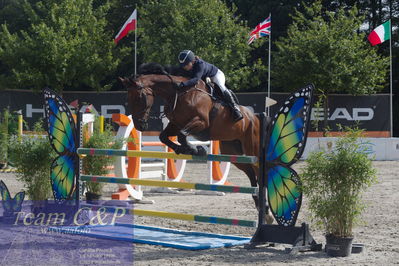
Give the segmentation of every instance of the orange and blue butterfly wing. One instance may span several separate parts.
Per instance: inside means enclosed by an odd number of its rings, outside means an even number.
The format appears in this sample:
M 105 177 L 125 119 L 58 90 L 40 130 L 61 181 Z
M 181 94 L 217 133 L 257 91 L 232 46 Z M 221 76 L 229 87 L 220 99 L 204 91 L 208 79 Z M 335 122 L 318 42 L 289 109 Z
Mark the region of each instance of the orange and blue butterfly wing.
M 50 177 L 53 190 L 53 195 L 57 202 L 62 202 L 66 200 L 71 199 L 72 194 L 75 188 L 75 182 L 76 170 L 78 166 L 77 156 L 72 156 L 64 155 L 56 158 L 53 162 L 51 166 L 51 170 Z
M 63 100 L 50 89 L 44 89 L 45 107 L 45 112 L 47 120 L 49 140 L 54 149 L 59 155 L 53 162 L 50 175 L 54 198 L 58 202 L 62 202 L 71 198 L 74 190 L 76 182 L 75 182 L 78 169 L 77 164 L 78 158 L 76 153 L 78 141 L 76 126 L 72 114 L 67 105 Z
M 2 202 L 7 201 L 11 199 L 10 193 L 7 187 L 3 181 L 1 179 L 0 181 L 0 193 L 2 197 Z
M 269 169 L 267 174 L 268 178 L 267 190 L 268 192 L 268 202 L 274 216 L 278 224 L 285 226 L 291 226 L 295 224 L 302 200 L 302 194 L 299 189 L 300 181 L 296 172 L 289 167 L 277 165 Z
M 313 86 L 310 85 L 292 94 L 280 109 L 272 122 L 272 128 L 267 149 L 266 160 L 271 163 L 287 165 L 291 165 L 297 161 L 301 156 L 304 150 L 307 132 L 309 126 L 311 106 L 311 102 L 313 94 Z
M 13 207 L 14 212 L 20 212 L 22 208 L 22 204 L 24 200 L 25 196 L 25 192 L 23 191 L 19 192 L 15 195 L 15 196 L 13 200 L 14 200 L 15 204 Z
M 12 199 L 9 191 L 7 187 L 3 181 L 0 181 L 0 193 L 2 197 L 2 204 L 4 209 L 4 213 L 10 213 L 12 210 Z
M 59 96 L 49 89 L 44 89 L 45 109 L 46 119 L 47 117 L 48 133 L 50 142 L 56 152 L 60 155 L 68 154 L 72 154 L 76 153 L 77 145 L 77 135 L 75 123 L 72 114 L 67 105 Z
M 17 193 L 12 201 L 12 205 L 11 207 L 13 212 L 20 212 L 22 208 L 22 204 L 25 196 L 25 192 L 23 191 Z
M 302 196 L 298 188 L 299 184 L 299 179 L 295 171 L 289 167 L 300 158 L 304 150 L 310 118 L 311 106 L 314 88 L 312 84 L 308 86 L 299 90 L 291 95 L 280 109 L 272 122 L 266 154 L 266 165 L 268 165 L 267 183 L 268 193 L 268 198 L 271 210 L 278 223 L 285 226 L 290 226 L 295 224 L 297 215 L 300 208 Z
M 22 207 L 22 203 L 24 199 L 25 196 L 25 192 L 18 192 L 14 198 L 12 198 L 9 191 L 7 187 L 3 181 L 0 181 L 0 193 L 2 196 L 2 204 L 3 202 L 4 211 L 10 213 L 17 212 L 21 211 Z
M 4 210 L 4 212 L 10 212 L 11 210 L 10 204 L 11 198 L 10 192 L 9 191 L 7 187 L 4 182 L 0 180 L 0 193 L 2 197 L 2 203 Z

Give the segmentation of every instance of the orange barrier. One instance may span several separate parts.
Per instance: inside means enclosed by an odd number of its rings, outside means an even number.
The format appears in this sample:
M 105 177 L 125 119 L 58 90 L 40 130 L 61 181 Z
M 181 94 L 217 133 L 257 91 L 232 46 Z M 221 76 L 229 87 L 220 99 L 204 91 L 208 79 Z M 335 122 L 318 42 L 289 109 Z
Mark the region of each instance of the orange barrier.
M 118 175 L 127 178 L 136 178 L 140 179 L 145 178 L 155 178 L 162 175 L 164 181 L 168 181 L 181 182 L 186 162 L 185 160 L 164 159 L 163 175 L 161 171 L 144 172 L 140 170 L 143 166 L 141 162 L 141 157 L 136 158 L 128 158 L 128 162 L 127 171 L 122 170 L 125 166 L 125 161 L 116 161 L 119 166 L 115 165 L 116 172 L 120 171 Z M 135 150 L 139 151 L 143 147 L 165 147 L 165 152 L 174 152 L 164 144 L 158 141 L 142 142 L 142 134 L 134 128 L 131 118 L 122 114 L 112 114 L 112 120 L 120 126 L 117 135 L 125 138 L 129 136 L 125 149 L 130 150 Z M 212 161 L 208 162 L 209 168 L 210 184 L 226 185 L 231 184 L 226 181 L 229 170 L 230 163 L 222 162 L 215 162 Z M 139 186 L 135 187 L 130 185 L 120 185 L 120 188 L 118 192 L 112 194 L 112 198 L 120 200 L 126 199 L 130 196 L 141 201 L 142 193 Z M 219 140 L 210 142 L 210 150 L 212 154 L 219 154 Z M 170 137 L 170 140 L 177 143 L 177 137 Z M 147 164 L 146 167 L 151 166 Z M 159 163 L 157 166 L 160 167 Z
M 140 163 L 140 158 L 134 157 L 128 157 L 127 178 L 139 178 L 139 167 L 134 167 Z M 132 130 L 129 135 L 129 140 L 127 143 L 127 150 L 138 150 L 140 145 L 139 141 L 140 139 L 138 132 L 136 130 Z M 131 119 L 125 115 L 121 114 L 112 114 L 112 121 L 116 123 L 120 126 L 124 126 L 126 127 L 131 123 Z M 112 199 L 116 199 L 120 200 L 127 199 L 130 193 L 126 188 L 120 188 L 118 192 L 112 194 Z

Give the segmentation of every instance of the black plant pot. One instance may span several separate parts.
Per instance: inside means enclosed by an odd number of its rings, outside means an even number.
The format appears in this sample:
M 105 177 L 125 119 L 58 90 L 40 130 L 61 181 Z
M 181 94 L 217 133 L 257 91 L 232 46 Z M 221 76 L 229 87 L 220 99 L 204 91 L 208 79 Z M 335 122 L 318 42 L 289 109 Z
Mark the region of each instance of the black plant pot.
M 352 252 L 352 245 L 353 237 L 339 237 L 329 234 L 330 235 L 326 235 L 326 245 L 325 249 L 328 255 L 334 257 L 345 257 L 349 256 Z
M 98 194 L 91 192 L 90 193 L 89 191 L 85 193 L 86 197 L 86 199 L 87 203 L 92 204 L 97 204 L 99 201 L 101 197 L 101 196 L 102 195 Z

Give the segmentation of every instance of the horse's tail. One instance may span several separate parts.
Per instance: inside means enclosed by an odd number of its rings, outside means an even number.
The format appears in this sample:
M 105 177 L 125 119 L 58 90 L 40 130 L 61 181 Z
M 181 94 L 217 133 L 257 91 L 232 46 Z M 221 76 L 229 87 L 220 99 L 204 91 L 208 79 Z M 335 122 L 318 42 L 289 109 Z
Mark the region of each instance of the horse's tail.
M 272 119 L 270 116 L 266 116 L 265 119 L 266 126 L 266 130 L 268 131 L 271 125 Z M 255 113 L 255 117 L 259 120 L 260 123 L 261 118 L 260 113 Z

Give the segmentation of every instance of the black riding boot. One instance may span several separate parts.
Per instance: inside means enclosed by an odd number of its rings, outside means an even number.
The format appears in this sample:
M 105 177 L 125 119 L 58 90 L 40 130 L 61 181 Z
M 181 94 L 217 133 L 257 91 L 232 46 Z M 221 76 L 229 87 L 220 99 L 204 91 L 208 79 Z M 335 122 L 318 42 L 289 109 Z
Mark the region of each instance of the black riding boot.
M 235 103 L 232 95 L 230 91 L 228 90 L 229 89 L 225 90 L 223 94 L 224 98 L 224 99 L 227 103 L 231 109 L 233 117 L 234 122 L 236 122 L 242 119 L 243 119 L 243 117 L 240 110 L 236 104 Z

